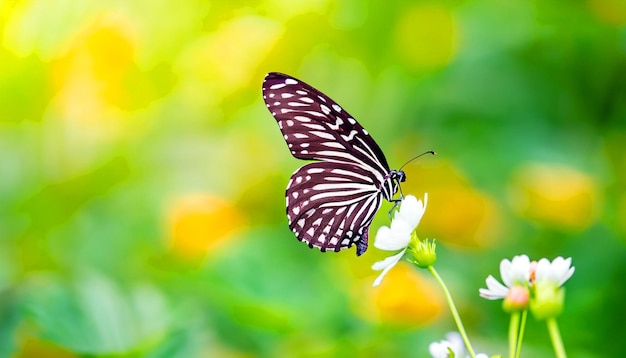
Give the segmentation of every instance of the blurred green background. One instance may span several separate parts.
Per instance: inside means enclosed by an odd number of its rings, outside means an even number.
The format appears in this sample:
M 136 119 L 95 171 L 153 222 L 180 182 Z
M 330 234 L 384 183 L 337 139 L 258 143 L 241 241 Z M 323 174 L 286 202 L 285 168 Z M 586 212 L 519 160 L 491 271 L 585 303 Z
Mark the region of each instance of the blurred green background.
M 508 320 L 499 303 L 478 298 L 488 274 L 498 275 L 499 260 L 525 253 L 534 258 L 572 257 L 577 272 L 566 285 L 566 307 L 559 321 L 566 348 L 572 357 L 614 357 L 626 354 L 621 338 L 626 337 L 626 246 L 626 2 L 622 0 L 468 1 L 206 1 L 0 0 L 0 356 L 39 357 L 117 356 L 144 357 L 425 357 L 429 343 L 455 329 L 440 292 L 426 273 L 400 264 L 377 289 L 370 287 L 376 275 L 369 267 L 387 254 L 373 248 L 357 259 L 354 249 L 335 254 L 310 250 L 291 235 L 284 212 L 284 189 L 291 173 L 305 162 L 293 159 L 261 98 L 261 81 L 268 71 L 281 71 L 302 79 L 330 95 L 362 123 L 384 149 L 392 169 L 425 150 L 436 150 L 439 156 L 422 158 L 405 168 L 408 178 L 403 191 L 420 197 L 428 191 L 429 205 L 418 234 L 439 240 L 437 268 L 451 289 L 477 351 L 504 355 Z M 553 356 L 545 325 L 530 318 L 522 354 L 535 357 Z M 388 223 L 386 203 L 376 217 L 371 231 Z

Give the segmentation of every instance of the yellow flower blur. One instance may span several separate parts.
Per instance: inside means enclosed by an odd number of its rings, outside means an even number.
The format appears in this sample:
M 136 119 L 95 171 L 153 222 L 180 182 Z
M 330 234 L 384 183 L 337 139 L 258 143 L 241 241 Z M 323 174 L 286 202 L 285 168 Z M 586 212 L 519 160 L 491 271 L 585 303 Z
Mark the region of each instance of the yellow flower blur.
M 172 251 L 180 256 L 190 258 L 199 258 L 213 250 L 239 229 L 243 228 L 243 219 L 241 214 L 231 202 L 211 194 L 195 194 L 176 199 L 168 213 L 169 237 Z
M 404 326 L 421 326 L 433 321 L 440 315 L 444 306 L 443 298 L 436 286 L 419 274 L 416 269 L 404 262 L 400 262 L 386 276 L 379 287 L 372 289 L 372 300 L 377 318 L 381 323 L 385 323 Z
M 532 163 L 520 167 L 514 175 L 511 183 L 509 199 L 513 210 L 521 216 L 539 223 L 567 230 L 583 230 L 591 224 L 596 216 L 599 205 L 596 185 L 593 179 L 587 174 L 570 167 L 562 165 L 543 163 Z
M 501 216 L 498 211 L 498 206 L 493 198 L 471 186 L 463 175 L 453 164 L 438 158 L 437 163 L 426 168 L 421 168 L 427 175 L 407 173 L 408 177 L 420 176 L 420 181 L 407 181 L 403 186 L 404 192 L 419 192 L 428 189 L 430 200 L 428 212 L 421 225 L 421 237 L 432 237 L 441 242 L 452 243 L 467 247 L 484 247 L 489 245 L 502 237 L 502 230 Z

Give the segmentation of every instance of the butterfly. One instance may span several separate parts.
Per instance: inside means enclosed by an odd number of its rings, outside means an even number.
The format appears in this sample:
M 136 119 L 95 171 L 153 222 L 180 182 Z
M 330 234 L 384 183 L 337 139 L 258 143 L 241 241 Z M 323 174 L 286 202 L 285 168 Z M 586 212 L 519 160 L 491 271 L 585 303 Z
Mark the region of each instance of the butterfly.
M 367 250 L 370 225 L 374 216 L 380 207 L 383 199 L 396 203 L 401 199 L 393 199 L 401 184 L 407 178 L 402 170 L 391 170 L 381 149 L 367 131 L 344 109 L 325 94 L 298 79 L 282 73 L 272 72 L 265 76 L 262 87 L 263 98 L 269 111 L 276 120 L 291 153 L 297 159 L 316 160 L 297 169 L 289 180 L 286 191 L 286 211 L 290 228 L 298 239 L 322 251 L 332 250 L 336 252 L 356 244 L 356 253 L 359 257 Z

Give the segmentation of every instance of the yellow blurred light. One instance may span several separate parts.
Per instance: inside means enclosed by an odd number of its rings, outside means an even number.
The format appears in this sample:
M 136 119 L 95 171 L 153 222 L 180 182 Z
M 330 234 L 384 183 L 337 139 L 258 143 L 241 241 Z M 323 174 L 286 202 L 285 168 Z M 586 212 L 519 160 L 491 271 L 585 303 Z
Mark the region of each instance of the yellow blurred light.
M 591 9 L 594 14 L 601 20 L 607 23 L 618 27 L 626 25 L 626 1 L 622 0 L 588 0 L 588 5 Z
M 224 96 L 241 89 L 260 82 L 264 74 L 259 74 L 256 69 L 261 62 L 270 52 L 274 43 L 278 40 L 283 31 L 282 25 L 273 21 L 258 16 L 241 16 L 233 19 L 220 25 L 214 33 L 199 40 L 188 52 L 184 57 L 184 64 L 194 76 L 200 76 L 207 81 Z
M 169 239 L 172 251 L 183 257 L 192 258 L 200 258 L 214 249 L 237 231 L 243 228 L 243 218 L 239 210 L 230 202 L 220 197 L 210 194 L 197 194 L 176 198 L 168 213 Z
M 456 20 L 451 10 L 439 4 L 420 4 L 408 10 L 400 20 L 395 32 L 395 46 L 400 56 L 408 65 L 419 68 L 435 68 L 443 66 L 451 62 L 457 50 L 458 33 Z
M 102 16 L 76 35 L 71 44 L 69 53 L 58 61 L 54 62 L 52 68 L 53 81 L 58 89 L 57 103 L 62 113 L 68 119 L 74 118 L 80 122 L 100 117 L 97 114 L 105 112 L 108 107 L 116 105 L 125 94 L 124 76 L 134 63 L 134 54 L 135 46 L 131 27 L 127 20 L 116 16 Z
M 509 200 L 513 210 L 523 217 L 547 225 L 562 229 L 573 230 L 582 230 L 588 227 L 596 216 L 596 211 L 599 207 L 597 189 L 593 179 L 587 174 L 570 167 L 564 165 L 541 163 L 531 163 L 522 166 L 517 170 L 512 179 L 509 192 Z
M 424 191 L 428 192 L 429 198 L 427 209 L 418 229 L 419 238 L 431 238 L 468 247 L 483 247 L 489 245 L 502 237 L 502 220 L 496 200 L 472 187 L 464 176 L 456 169 L 454 165 L 442 159 L 438 159 L 437 164 L 421 168 L 421 174 L 417 176 L 420 180 L 409 180 L 402 186 L 405 194 L 410 193 L 420 197 Z M 411 172 L 407 172 L 407 177 L 412 178 Z
M 386 276 L 379 287 L 371 287 L 374 278 L 366 282 L 369 300 L 362 309 L 361 313 L 365 318 L 382 323 L 411 327 L 421 326 L 433 321 L 439 316 L 445 306 L 443 298 L 438 288 L 430 281 L 422 277 L 417 269 L 404 262 L 399 262 Z
M 78 357 L 78 355 L 55 344 L 41 339 L 35 336 L 27 336 L 22 339 L 17 353 L 12 357 L 17 358 L 41 357 L 58 358 L 71 358 Z

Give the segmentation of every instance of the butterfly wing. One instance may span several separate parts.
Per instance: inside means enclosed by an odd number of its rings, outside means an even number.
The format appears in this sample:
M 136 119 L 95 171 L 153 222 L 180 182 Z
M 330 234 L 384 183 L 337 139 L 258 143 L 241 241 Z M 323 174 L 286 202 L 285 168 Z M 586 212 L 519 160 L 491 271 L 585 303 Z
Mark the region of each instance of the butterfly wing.
M 376 178 L 370 173 L 358 166 L 346 163 L 313 162 L 306 165 L 297 170 L 292 176 L 287 187 L 286 198 L 289 226 L 299 240 L 305 242 L 311 247 L 316 247 L 323 251 L 329 250 L 338 251 L 357 243 L 357 255 L 361 254 L 367 250 L 369 227 L 374 216 L 381 204 L 381 195 L 375 184 Z
M 330 250 L 338 251 L 357 243 L 357 255 L 361 255 L 367 248 L 370 223 L 381 204 L 383 190 L 385 198 L 391 198 L 397 189 L 395 176 L 391 175 L 386 159 L 381 149 L 365 129 L 348 113 L 330 98 L 306 83 L 287 75 L 274 72 L 267 75 L 263 84 L 263 97 L 267 107 L 274 117 L 293 156 L 300 159 L 321 161 L 307 164 L 296 171 L 292 176 L 286 191 L 288 224 L 298 239 L 323 251 Z
M 266 105 L 276 120 L 287 144 L 293 156 L 300 159 L 329 161 L 347 163 L 360 166 L 376 175 L 378 181 L 382 182 L 389 171 L 389 166 L 381 149 L 365 129 L 348 113 L 330 98 L 306 83 L 285 74 L 273 72 L 267 75 L 263 84 L 263 95 Z

